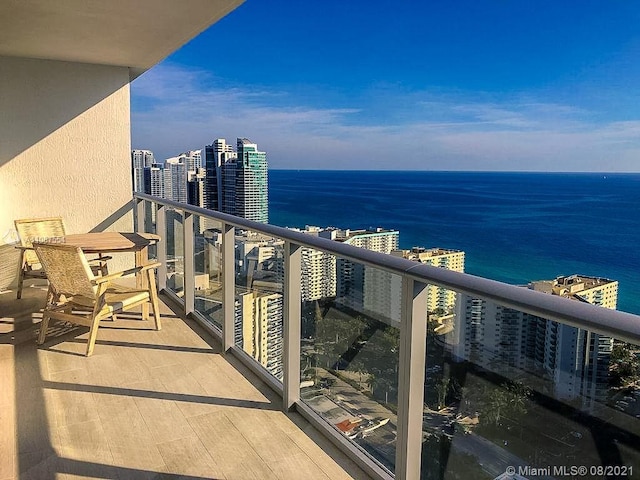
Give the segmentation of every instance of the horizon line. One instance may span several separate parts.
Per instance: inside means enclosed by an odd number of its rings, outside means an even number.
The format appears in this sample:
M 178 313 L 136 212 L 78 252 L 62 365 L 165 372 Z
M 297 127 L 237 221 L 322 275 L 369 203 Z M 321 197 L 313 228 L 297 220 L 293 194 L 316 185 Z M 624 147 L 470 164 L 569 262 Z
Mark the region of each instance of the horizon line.
M 423 172 L 436 173 L 495 173 L 550 174 L 569 174 L 602 175 L 606 177 L 606 175 L 640 175 L 640 171 L 617 171 L 613 172 L 609 171 L 552 171 L 530 170 L 444 170 L 426 169 L 422 170 L 408 169 L 326 169 L 285 168 L 267 168 L 271 171 L 282 171 L 329 172 L 403 172 L 421 173 Z

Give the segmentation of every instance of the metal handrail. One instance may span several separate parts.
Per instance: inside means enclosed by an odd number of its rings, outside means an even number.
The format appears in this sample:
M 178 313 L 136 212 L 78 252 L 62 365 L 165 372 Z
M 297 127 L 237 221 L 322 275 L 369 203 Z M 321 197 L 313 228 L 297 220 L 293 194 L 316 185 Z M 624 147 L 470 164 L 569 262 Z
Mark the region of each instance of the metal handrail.
M 474 297 L 492 301 L 510 308 L 633 343 L 640 344 L 640 316 L 576 301 L 472 275 L 418 263 L 402 258 L 384 254 L 277 226 L 260 223 L 231 215 L 195 206 L 159 198 L 151 195 L 134 192 L 134 199 L 150 201 L 239 228 L 254 231 L 281 239 L 292 244 L 323 251 L 359 263 L 412 279 L 416 281 L 445 288 Z

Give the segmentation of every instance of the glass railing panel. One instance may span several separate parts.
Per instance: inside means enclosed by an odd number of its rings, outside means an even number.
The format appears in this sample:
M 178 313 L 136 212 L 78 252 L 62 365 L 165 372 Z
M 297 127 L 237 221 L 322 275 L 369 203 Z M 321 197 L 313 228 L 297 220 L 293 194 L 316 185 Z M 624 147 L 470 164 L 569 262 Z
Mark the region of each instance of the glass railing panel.
M 182 298 L 184 291 L 184 243 L 183 226 L 184 216 L 181 210 L 173 209 L 166 207 L 166 237 L 167 259 L 167 288 Z
M 144 232 L 156 234 L 157 232 L 156 222 L 157 214 L 157 208 L 156 203 L 144 200 Z M 154 244 L 149 246 L 148 251 L 148 255 L 149 259 L 157 259 L 157 245 Z
M 284 241 L 255 232 L 236 229 L 235 246 L 235 293 L 234 316 L 234 344 L 241 348 L 275 378 L 281 382 L 283 378 L 283 310 L 284 256 Z
M 194 215 L 194 244 L 195 290 L 194 294 L 195 310 L 199 313 L 208 321 L 221 330 L 223 322 L 222 293 L 222 224 L 217 221 Z
M 428 324 L 423 433 L 422 478 L 495 478 L 506 472 L 522 475 L 517 478 L 622 478 L 640 470 L 640 348 L 594 332 L 565 325 L 489 301 L 456 294 L 455 306 L 448 311 L 429 311 Z
M 327 254 L 308 249 L 302 253 L 302 285 L 301 400 L 313 409 L 334 428 L 391 472 L 395 467 L 397 419 L 400 305 L 402 280 L 400 276 L 352 262 Z

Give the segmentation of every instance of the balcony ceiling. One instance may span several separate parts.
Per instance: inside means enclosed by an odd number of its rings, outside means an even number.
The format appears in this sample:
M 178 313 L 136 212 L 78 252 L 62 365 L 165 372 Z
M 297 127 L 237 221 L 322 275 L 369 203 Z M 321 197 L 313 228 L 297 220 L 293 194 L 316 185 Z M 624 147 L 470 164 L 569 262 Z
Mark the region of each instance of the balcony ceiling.
M 241 4 L 244 0 L 19 0 L 1 0 L 0 5 L 0 55 L 130 67 L 133 79 L 160 61 Z

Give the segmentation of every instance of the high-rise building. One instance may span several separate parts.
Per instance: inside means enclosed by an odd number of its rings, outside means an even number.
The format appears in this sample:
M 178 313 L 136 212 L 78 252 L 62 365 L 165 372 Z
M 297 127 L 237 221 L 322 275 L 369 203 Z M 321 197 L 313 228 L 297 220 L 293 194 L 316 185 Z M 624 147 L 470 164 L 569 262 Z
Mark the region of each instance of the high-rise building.
M 282 370 L 283 366 L 282 356 L 283 352 L 283 296 L 278 293 L 261 293 L 255 291 L 238 294 L 235 301 L 235 343 L 242 346 L 243 350 L 253 357 L 268 371 L 281 381 L 283 376 Z
M 180 163 L 185 163 L 187 167 L 187 172 L 195 172 L 204 167 L 203 166 L 201 154 L 201 150 L 192 150 L 182 153 L 178 157 Z
M 205 157 L 203 163 L 202 150 L 191 150 L 165 160 L 163 168 L 153 162 L 153 155 L 150 151 L 140 150 L 132 150 L 134 185 L 137 191 L 148 193 L 154 192 L 161 193 L 163 198 L 208 208 L 263 223 L 268 223 L 268 179 L 266 153 L 259 151 L 256 144 L 245 138 L 237 138 L 237 152 L 220 137 L 205 147 Z M 151 181 L 155 181 L 155 187 L 151 186 Z
M 165 160 L 164 172 L 165 192 L 165 198 L 176 202 L 187 203 L 187 164 L 180 160 L 185 158 L 183 157 L 175 157 Z
M 389 254 L 394 250 L 398 250 L 399 240 L 399 232 L 396 230 L 387 230 L 379 227 L 371 230 L 362 229 L 358 230 L 354 229 L 347 229 L 345 230 L 329 228 L 320 233 L 321 237 L 329 238 L 358 247 L 377 252 Z
M 391 252 L 392 255 L 432 266 L 443 268 L 454 271 L 460 272 L 464 272 L 465 258 L 465 252 L 458 250 L 435 248 L 414 247 L 410 250 L 395 250 Z M 456 292 L 446 288 L 433 285 L 429 285 L 427 289 L 427 308 L 429 312 L 449 313 L 453 313 L 455 306 L 457 296 Z
M 281 292 L 284 280 L 284 241 L 270 237 L 249 232 L 244 232 L 237 235 L 235 240 L 236 244 L 235 250 L 237 270 L 237 274 L 246 279 L 246 288 L 272 292 Z
M 395 301 L 389 295 L 389 302 L 379 301 L 375 297 L 376 291 L 394 281 L 393 277 L 380 278 L 379 270 L 345 259 L 339 258 L 336 263 L 336 299 L 338 303 L 358 311 L 366 310 L 385 318 L 389 318 L 390 312 L 396 308 L 389 303 Z M 319 232 L 319 236 L 370 250 L 389 254 L 394 250 L 398 249 L 399 241 L 399 232 L 395 230 L 387 230 L 380 228 L 369 230 L 358 230 L 329 228 Z
M 225 190 L 223 187 L 223 166 L 237 159 L 237 153 L 233 150 L 233 146 L 226 143 L 225 139 L 220 138 L 214 140 L 213 144 L 205 146 L 206 187 L 207 204 L 207 208 L 218 211 L 224 211 L 228 213 L 228 210 L 223 210 L 223 193 Z M 235 196 L 235 170 L 233 173 L 233 196 Z
M 235 312 L 235 342 L 262 364 L 270 373 L 282 380 L 283 298 L 282 294 L 284 275 L 284 241 L 248 232 L 236 235 L 235 243 L 236 267 L 236 278 L 242 282 L 236 287 L 238 291 L 245 292 L 236 295 Z
M 173 199 L 173 178 L 171 172 L 170 164 L 165 160 L 163 171 L 164 196 L 165 199 Z
M 336 296 L 336 256 L 319 250 L 303 247 L 301 253 L 301 297 L 303 302 L 313 301 L 328 298 L 332 298 Z M 318 236 L 323 229 L 316 227 L 307 225 L 304 230 L 293 228 L 290 230 L 300 231 L 311 235 Z
M 226 143 L 225 139 L 219 138 L 205 148 L 206 182 L 206 195 L 208 208 L 263 223 L 268 223 L 268 179 L 266 153 L 259 151 L 256 144 L 245 138 L 237 138 L 237 151 L 234 153 L 232 146 Z
M 402 281 L 400 276 L 376 268 L 364 267 L 363 300 L 363 307 L 366 312 L 373 312 L 382 318 L 397 322 L 401 321 Z M 431 248 L 415 247 L 410 250 L 391 250 L 392 255 L 438 267 L 460 272 L 464 272 L 464 252 L 457 250 L 448 250 L 440 248 Z M 451 290 L 430 284 L 427 288 L 427 311 L 433 319 L 437 318 L 443 323 L 447 319 L 452 319 L 455 312 L 457 293 Z M 386 247 L 387 243 L 379 240 L 372 243 L 372 238 L 365 240 L 370 244 Z
M 199 206 L 206 206 L 205 171 L 202 166 L 201 150 L 193 150 L 165 160 L 164 165 L 154 162 L 154 157 L 152 152 L 145 150 L 132 150 L 134 188 L 138 191 L 167 199 Z M 189 185 L 194 181 L 196 185 Z
M 268 223 L 268 171 L 266 153 L 258 150 L 258 145 L 245 138 L 237 138 L 236 180 L 235 203 L 235 215 L 261 223 Z
M 537 348 L 536 366 L 541 368 L 554 379 L 557 397 L 568 398 L 585 397 L 603 400 L 607 397 L 610 358 L 613 347 L 613 338 L 537 317 L 528 314 L 528 318 L 534 318 L 538 321 L 537 345 L 542 344 L 542 335 L 544 334 L 544 354 L 540 356 L 541 349 Z M 531 289 L 572 299 L 578 301 L 591 303 L 606 308 L 615 309 L 617 305 L 618 282 L 603 278 L 573 275 L 566 277 L 559 277 L 555 280 L 533 282 L 529 285 Z
M 236 161 L 228 161 L 221 165 L 221 175 L 222 189 L 221 194 L 219 197 L 221 202 L 220 206 L 222 212 L 237 215 L 236 206 L 236 179 L 237 165 Z
M 206 207 L 205 171 L 202 167 L 194 171 L 187 171 L 187 203 L 203 208 Z M 199 216 L 194 217 L 194 229 L 202 235 L 210 222 Z M 200 237 L 195 241 L 203 241 Z
M 131 154 L 132 160 L 133 190 L 136 192 L 146 193 L 144 178 L 144 169 L 150 167 L 154 162 L 154 156 L 152 152 L 148 150 L 132 150 Z
M 605 399 L 608 387 L 609 361 L 613 346 L 613 338 L 535 316 L 488 301 L 476 299 L 463 295 L 458 309 L 456 325 L 450 338 L 451 350 L 454 358 L 471 361 L 489 370 L 504 373 L 510 368 L 543 376 L 552 381 L 555 396 L 562 399 L 584 398 L 586 402 Z M 576 301 L 592 303 L 606 308 L 616 309 L 618 282 L 603 278 L 572 275 L 550 280 L 531 282 L 528 288 L 548 294 L 560 296 Z
M 188 171 L 187 176 L 187 203 L 200 207 L 206 207 L 205 202 L 205 173 L 204 169 L 200 168 L 196 171 Z
M 145 188 L 144 193 L 145 193 L 162 198 L 165 198 L 164 183 L 164 173 L 162 165 L 153 163 L 150 167 L 144 167 L 144 184 Z

